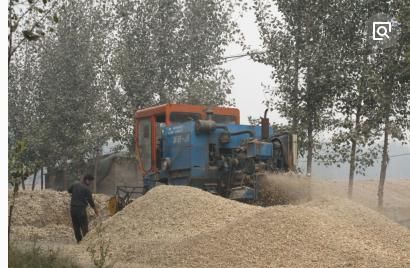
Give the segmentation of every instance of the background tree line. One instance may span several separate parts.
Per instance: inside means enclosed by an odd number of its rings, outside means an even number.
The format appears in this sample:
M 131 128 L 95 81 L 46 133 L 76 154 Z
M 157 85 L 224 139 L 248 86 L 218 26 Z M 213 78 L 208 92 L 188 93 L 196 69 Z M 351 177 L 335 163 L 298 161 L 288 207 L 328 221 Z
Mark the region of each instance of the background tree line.
M 406 1 L 334 0 L 336 1 L 312 0 L 269 1 L 263 0 L 254 0 L 254 9 L 265 53 L 252 56 L 255 60 L 273 67 L 272 77 L 275 84 L 266 89 L 273 97 L 266 104 L 273 109 L 277 109 L 288 121 L 288 129 L 299 134 L 302 154 L 306 153 L 307 163 L 307 175 L 311 174 L 313 162 L 315 158 L 329 165 L 337 163 L 349 163 L 349 196 L 352 196 L 354 174 L 365 172 L 366 167 L 373 165 L 376 159 L 382 155 L 378 195 L 380 208 L 383 203 L 383 190 L 389 158 L 388 149 L 391 140 L 408 141 L 409 128 L 410 87 L 409 83 L 410 65 L 409 52 L 410 48 L 409 11 L 410 7 Z M 372 23 L 381 14 L 393 21 L 396 33 L 395 40 L 387 45 L 382 45 L 372 40 Z M 282 16 L 277 18 L 274 12 L 275 8 Z
M 103 144 L 110 140 L 132 149 L 133 114 L 135 110 L 157 104 L 173 102 L 214 105 L 229 104 L 228 94 L 232 84 L 232 77 L 229 71 L 221 67 L 226 45 L 233 40 L 238 28 L 231 17 L 235 7 L 233 3 L 210 0 L 201 1 L 153 0 L 100 1 L 9 0 L 9 129 L 9 177 L 19 181 L 41 167 L 65 169 L 69 166 L 79 169 L 84 165 L 84 161 L 96 155 Z

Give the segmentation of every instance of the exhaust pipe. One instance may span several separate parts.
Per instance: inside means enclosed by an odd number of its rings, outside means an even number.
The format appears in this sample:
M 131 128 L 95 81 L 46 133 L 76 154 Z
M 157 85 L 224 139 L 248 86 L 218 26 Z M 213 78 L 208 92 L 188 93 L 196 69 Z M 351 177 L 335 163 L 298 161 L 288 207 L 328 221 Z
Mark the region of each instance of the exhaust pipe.
M 268 110 L 267 108 L 264 113 L 264 117 L 262 119 L 262 117 L 260 118 L 261 120 L 262 139 L 263 140 L 267 140 L 269 137 L 269 131 L 270 125 L 269 118 L 267 118 L 267 114 Z

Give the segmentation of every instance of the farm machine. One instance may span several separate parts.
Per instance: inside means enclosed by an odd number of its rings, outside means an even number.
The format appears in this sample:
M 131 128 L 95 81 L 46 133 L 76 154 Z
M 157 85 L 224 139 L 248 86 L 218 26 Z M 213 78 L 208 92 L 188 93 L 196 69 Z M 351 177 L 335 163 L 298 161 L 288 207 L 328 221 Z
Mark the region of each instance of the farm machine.
M 159 184 L 193 186 L 227 198 L 248 202 L 257 201 L 260 190 L 260 181 L 267 172 L 285 172 L 294 169 L 297 158 L 297 137 L 286 132 L 277 132 L 271 127 L 265 111 L 264 117 L 260 121 L 260 126 L 244 125 L 240 124 L 240 112 L 237 108 L 216 107 L 182 104 L 166 104 L 137 111 L 135 115 L 134 136 L 136 148 L 136 155 L 140 169 L 143 173 L 144 193 Z

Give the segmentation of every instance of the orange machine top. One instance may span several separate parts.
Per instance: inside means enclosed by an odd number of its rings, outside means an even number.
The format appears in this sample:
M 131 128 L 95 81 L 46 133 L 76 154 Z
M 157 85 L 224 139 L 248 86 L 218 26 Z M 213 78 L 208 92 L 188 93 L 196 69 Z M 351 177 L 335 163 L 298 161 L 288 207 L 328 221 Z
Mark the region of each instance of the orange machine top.
M 135 119 L 145 118 L 153 116 L 161 115 L 165 115 L 165 119 L 167 126 L 174 121 L 171 118 L 171 113 L 190 113 L 199 114 L 200 119 L 206 119 L 207 115 L 206 111 L 211 107 L 203 105 L 178 104 L 163 104 L 157 106 L 151 107 L 137 111 L 135 114 Z M 233 120 L 236 124 L 240 124 L 240 111 L 236 108 L 220 107 L 216 106 L 212 108 L 212 113 L 215 115 L 231 116 L 234 120 Z

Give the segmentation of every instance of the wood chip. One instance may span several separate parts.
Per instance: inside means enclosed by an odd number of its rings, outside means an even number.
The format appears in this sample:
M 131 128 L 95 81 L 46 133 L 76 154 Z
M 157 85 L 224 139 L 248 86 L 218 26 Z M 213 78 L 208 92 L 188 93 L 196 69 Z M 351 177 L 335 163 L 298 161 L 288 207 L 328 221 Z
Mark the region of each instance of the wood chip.
M 66 192 L 61 192 L 50 190 L 36 191 L 27 190 L 25 191 L 19 191 L 18 193 L 13 211 L 11 233 L 12 239 L 17 240 L 57 241 L 71 242 L 75 241 L 73 233 L 70 215 L 70 195 Z M 102 215 L 101 218 L 108 218 L 108 212 L 106 209 L 106 201 L 110 197 L 102 194 L 93 195 L 96 205 L 100 210 Z M 91 229 L 95 224 L 95 215 L 89 206 L 87 210 Z M 9 191 L 9 205 L 11 201 L 12 193 Z
M 410 267 L 410 231 L 374 211 L 344 199 L 336 198 L 322 198 L 300 205 L 279 206 L 264 208 L 231 201 L 194 188 L 181 186 L 159 186 L 150 191 L 147 195 L 135 201 L 119 213 L 103 223 L 103 236 L 112 242 L 110 258 L 119 267 L 132 264 L 147 267 L 333 267 Z M 85 246 L 97 237 L 92 231 L 85 241 Z
M 74 258 L 86 268 L 92 265 L 87 247 L 102 238 L 110 242 L 109 261 L 117 267 L 298 267 L 410 267 L 410 231 L 374 210 L 343 198 L 333 191 L 327 192 L 321 183 L 314 182 L 313 200 L 308 202 L 266 207 L 245 204 L 229 200 L 192 187 L 180 186 L 157 186 L 144 196 L 134 201 L 119 213 L 101 222 L 101 230 L 100 237 L 93 228 L 80 245 L 69 244 L 60 244 L 67 256 Z M 49 191 L 31 193 L 27 191 L 19 196 L 14 223 L 14 236 L 29 239 L 28 234 L 36 234 L 44 239 L 53 235 L 60 240 L 68 241 L 71 227 L 67 212 L 69 198 L 68 194 Z

